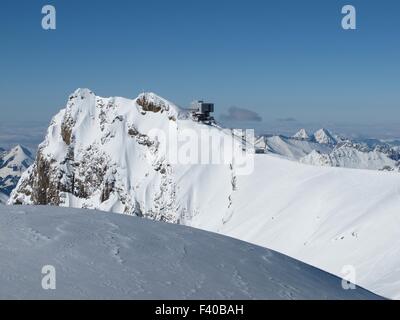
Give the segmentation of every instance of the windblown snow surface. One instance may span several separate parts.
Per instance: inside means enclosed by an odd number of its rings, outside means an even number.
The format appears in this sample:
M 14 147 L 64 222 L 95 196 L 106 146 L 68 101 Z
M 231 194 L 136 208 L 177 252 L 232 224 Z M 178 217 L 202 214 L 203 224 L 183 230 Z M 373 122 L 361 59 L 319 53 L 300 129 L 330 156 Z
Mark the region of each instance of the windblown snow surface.
M 122 299 L 284 299 L 378 299 L 381 298 L 361 288 L 345 291 L 341 286 L 341 279 L 276 252 L 231 238 L 191 228 L 120 215 L 95 211 L 48 207 L 8 207 L 0 205 L 0 298 L 60 299 L 79 298 Z M 43 290 L 41 286 L 43 265 L 53 265 L 56 271 L 56 290 Z
M 217 165 L 172 163 L 160 153 L 163 144 L 156 133 L 150 133 L 153 128 L 166 132 L 172 129 L 179 136 L 189 129 L 199 137 L 202 133 L 218 142 L 211 145 L 211 152 L 218 152 L 225 138 L 233 140 L 236 148 L 243 148 L 234 135 L 217 127 L 194 122 L 172 103 L 153 94 L 142 94 L 137 99 L 109 98 L 97 97 L 91 90 L 80 89 L 70 96 L 67 106 L 54 117 L 45 140 L 39 147 L 35 163 L 23 175 L 9 200 L 9 204 L 49 204 L 68 207 L 88 208 L 140 216 L 186 225 L 226 235 L 272 249 L 341 277 L 345 266 L 355 267 L 357 284 L 380 295 L 391 298 L 400 298 L 400 174 L 392 172 L 374 171 L 312 166 L 294 162 L 272 154 L 254 154 L 254 170 L 248 175 L 239 174 L 240 168 L 234 161 Z

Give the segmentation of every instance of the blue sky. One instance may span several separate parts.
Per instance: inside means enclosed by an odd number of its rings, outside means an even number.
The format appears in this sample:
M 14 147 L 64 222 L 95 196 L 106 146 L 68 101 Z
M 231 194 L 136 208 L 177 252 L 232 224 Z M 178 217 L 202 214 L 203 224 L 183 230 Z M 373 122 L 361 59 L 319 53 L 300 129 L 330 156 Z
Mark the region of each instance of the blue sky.
M 183 106 L 198 97 L 215 102 L 219 113 L 226 113 L 231 106 L 253 110 L 265 120 L 293 118 L 301 122 L 383 124 L 400 119 L 400 18 L 400 2 L 396 0 L 341 1 L 337 0 L 286 0 L 274 1 L 234 0 L 202 1 L 182 0 L 109 1 L 73 0 L 45 1 L 25 0 L 17 1 L 3 0 L 0 4 L 0 73 L 0 116 L 2 121 L 29 120 L 48 121 L 66 102 L 68 95 L 78 87 L 88 87 L 101 96 L 122 96 L 135 98 L 141 91 L 152 91 Z M 346 4 L 353 4 L 357 10 L 357 31 L 344 31 L 341 27 L 341 7 Z M 41 7 L 46 4 L 55 5 L 57 12 L 57 30 L 45 32 L 41 27 Z

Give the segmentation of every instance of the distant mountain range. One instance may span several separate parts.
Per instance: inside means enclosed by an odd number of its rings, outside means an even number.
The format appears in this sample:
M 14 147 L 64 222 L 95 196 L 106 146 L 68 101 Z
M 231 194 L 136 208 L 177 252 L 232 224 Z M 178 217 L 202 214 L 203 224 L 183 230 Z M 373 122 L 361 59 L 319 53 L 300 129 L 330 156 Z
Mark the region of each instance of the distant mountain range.
M 256 141 L 255 145 L 258 153 L 264 153 L 275 154 L 291 160 L 295 160 L 305 164 L 320 166 L 326 166 L 363 169 L 393 171 L 400 171 L 400 148 L 396 142 L 386 142 L 370 139 L 353 141 L 344 137 L 334 135 L 326 129 L 321 129 L 313 134 L 309 134 L 305 129 L 302 129 L 291 137 L 276 135 L 268 135 L 260 136 Z

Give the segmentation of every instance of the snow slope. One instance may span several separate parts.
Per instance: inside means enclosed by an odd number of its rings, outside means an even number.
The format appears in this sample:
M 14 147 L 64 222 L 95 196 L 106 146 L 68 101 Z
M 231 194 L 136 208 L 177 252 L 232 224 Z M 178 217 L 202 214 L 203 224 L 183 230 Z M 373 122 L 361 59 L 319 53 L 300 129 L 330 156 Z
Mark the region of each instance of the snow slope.
M 334 149 L 329 153 L 325 154 L 314 150 L 309 154 L 299 160 L 300 162 L 312 165 L 341 167 L 348 168 L 361 168 L 371 170 L 381 170 L 387 168 L 391 170 L 396 167 L 397 161 L 393 160 L 386 154 L 376 150 L 370 151 L 362 151 L 350 146 L 343 145 Z
M 383 296 L 400 299 L 400 214 L 400 175 L 375 171 L 317 167 L 305 165 L 267 155 L 256 155 L 255 170 L 251 176 L 237 176 L 236 189 L 232 197 L 231 212 L 229 216 L 222 216 L 222 208 L 216 209 L 216 198 L 208 199 L 209 205 L 204 205 L 189 224 L 195 227 L 217 232 L 273 249 L 340 276 L 345 265 L 353 265 L 356 271 L 358 284 Z M 196 185 L 193 190 L 195 194 L 207 186 Z
M 49 204 L 68 207 L 89 208 L 141 216 L 195 227 L 224 234 L 276 250 L 341 277 L 345 265 L 352 265 L 357 271 L 357 283 L 366 288 L 387 297 L 400 298 L 400 214 L 400 175 L 386 172 L 310 166 L 287 160 L 271 154 L 255 154 L 254 171 L 249 175 L 240 175 L 236 161 L 224 164 L 193 164 L 171 163 L 159 152 L 166 143 L 150 130 L 156 127 L 164 133 L 171 129 L 181 136 L 188 128 L 199 135 L 201 130 L 209 138 L 217 138 L 218 143 L 210 145 L 212 153 L 220 150 L 224 139 L 231 140 L 237 149 L 243 147 L 232 134 L 215 127 L 194 122 L 177 106 L 153 94 L 144 94 L 135 99 L 97 97 L 89 90 L 81 89 L 72 94 L 67 105 L 52 121 L 45 140 L 39 148 L 37 160 L 24 174 L 10 198 L 10 204 Z M 310 143 L 297 139 L 290 139 L 299 143 Z M 329 144 L 317 144 L 324 148 L 330 148 Z M 304 144 L 298 150 L 304 150 Z
M 223 236 L 172 224 L 158 223 L 143 219 L 92 211 L 46 207 L 10 207 L 0 206 L 0 298 L 37 299 L 116 299 L 316 299 L 380 299 L 361 288 L 354 290 L 342 290 L 340 279 L 276 252 Z M 53 265 L 56 271 L 56 290 L 42 290 L 41 285 L 42 276 L 41 271 L 44 265 Z

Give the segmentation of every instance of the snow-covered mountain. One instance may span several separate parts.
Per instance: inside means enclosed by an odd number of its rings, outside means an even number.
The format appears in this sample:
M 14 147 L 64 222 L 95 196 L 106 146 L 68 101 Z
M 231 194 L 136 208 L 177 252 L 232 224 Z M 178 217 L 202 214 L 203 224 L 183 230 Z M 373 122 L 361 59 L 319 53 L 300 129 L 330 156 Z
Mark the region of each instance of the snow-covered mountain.
M 120 98 L 102 98 L 87 90 L 78 90 L 70 97 L 66 108 L 53 118 L 44 142 L 40 145 L 35 162 L 24 174 L 10 198 L 10 204 L 49 204 L 68 207 L 90 208 L 123 213 L 187 225 L 224 234 L 279 251 L 341 277 L 344 266 L 350 265 L 356 270 L 357 284 L 386 297 L 400 298 L 400 250 L 397 242 L 400 237 L 400 222 L 398 212 L 400 205 L 400 175 L 383 171 L 373 171 L 311 166 L 288 160 L 275 153 L 278 147 L 284 150 L 283 142 L 297 147 L 296 152 L 289 150 L 293 157 L 312 151 L 313 144 L 322 150 L 333 150 L 337 146 L 298 139 L 276 138 L 275 152 L 253 155 L 255 170 L 246 175 L 238 174 L 240 168 L 236 162 L 216 164 L 170 162 L 161 151 L 170 141 L 161 140 L 161 133 L 171 131 L 183 136 L 188 129 L 198 135 L 206 133 L 206 141 L 228 141 L 241 150 L 243 145 L 232 132 L 192 121 L 187 113 L 168 101 L 153 94 L 143 94 L 132 100 Z M 219 152 L 223 142 L 212 144 L 210 152 Z
M 276 252 L 227 237 L 186 227 L 100 212 L 89 214 L 82 210 L 48 207 L 10 207 L 0 206 L 0 299 L 35 299 L 223 299 L 379 299 L 379 297 L 359 287 L 354 290 L 343 290 L 341 279 Z M 56 272 L 56 290 L 42 290 L 40 283 L 43 276 L 40 272 L 45 264 L 53 266 Z
M 23 172 L 32 164 L 34 160 L 30 151 L 19 145 L 8 151 L 2 150 L 4 151 L 0 151 L 0 203 L 4 203 L 10 194 L 17 184 Z
M 258 153 L 270 153 L 278 155 L 288 159 L 311 165 L 322 166 L 329 166 L 349 168 L 374 170 L 399 171 L 400 161 L 400 149 L 387 143 L 374 139 L 370 139 L 358 141 L 352 141 L 344 137 L 336 137 L 326 129 L 320 129 L 311 136 L 303 129 L 302 129 L 292 137 L 288 137 L 277 135 L 262 136 L 257 139 L 255 145 Z
M 319 143 L 320 144 L 330 145 L 334 145 L 338 142 L 337 141 L 333 136 L 327 129 L 323 128 L 320 129 L 310 136 L 304 128 L 301 128 L 297 133 L 293 135 L 293 138 L 303 140 L 308 140 Z
M 242 150 L 242 142 L 234 137 L 230 130 L 228 134 L 219 128 L 195 122 L 190 118 L 190 114 L 168 101 L 151 93 L 142 94 L 137 98 L 132 100 L 121 98 L 104 98 L 98 97 L 88 89 L 79 89 L 69 97 L 68 105 L 53 118 L 44 142 L 39 147 L 35 163 L 25 173 L 10 198 L 10 204 L 48 204 L 84 208 L 93 208 L 118 212 L 172 222 L 181 222 L 197 213 L 197 195 L 192 194 L 192 183 L 197 179 L 209 179 L 214 175 L 223 185 L 226 208 L 233 189 L 234 172 L 235 168 L 232 162 L 212 166 L 212 170 L 204 171 L 205 165 L 177 164 L 168 161 L 164 151 L 169 140 L 161 139 L 161 133 L 167 136 L 173 134 L 180 136 L 187 132 L 194 133 L 199 137 L 203 134 L 216 138 L 217 142 L 212 144 L 211 154 L 219 153 L 225 138 L 229 140 L 235 149 Z M 205 194 L 218 191 L 221 185 L 216 185 L 214 189 L 211 185 Z
M 333 146 L 325 144 L 321 144 L 311 139 L 305 139 L 299 138 L 287 137 L 280 135 L 265 135 L 258 138 L 255 143 L 255 146 L 259 153 L 268 153 L 281 156 L 288 159 L 297 161 L 301 158 L 306 156 L 310 153 L 315 150 L 324 153 L 329 153 L 333 148 Z
M 311 139 L 309 135 L 305 129 L 303 128 L 304 129 L 300 129 L 294 136 L 293 134 L 293 138 L 303 140 L 309 140 Z
M 330 166 L 360 169 L 358 168 L 373 170 L 386 170 L 391 171 L 396 169 L 399 162 L 391 158 L 388 154 L 375 149 L 370 151 L 368 150 L 362 151 L 350 144 L 337 145 L 330 153 L 322 153 L 316 150 L 313 151 L 299 160 L 300 162 L 313 165 L 324 166 Z
M 329 131 L 323 128 L 314 133 L 313 137 L 315 141 L 321 144 L 325 144 L 332 145 L 336 144 L 337 141 L 336 140 Z

